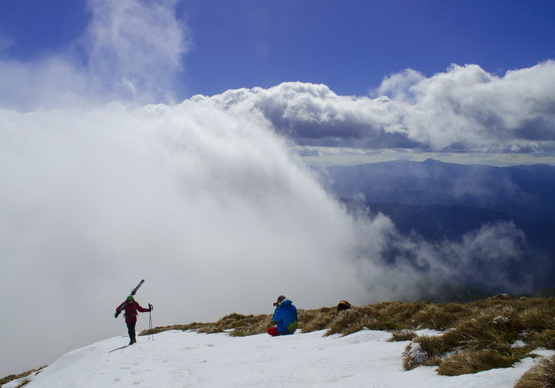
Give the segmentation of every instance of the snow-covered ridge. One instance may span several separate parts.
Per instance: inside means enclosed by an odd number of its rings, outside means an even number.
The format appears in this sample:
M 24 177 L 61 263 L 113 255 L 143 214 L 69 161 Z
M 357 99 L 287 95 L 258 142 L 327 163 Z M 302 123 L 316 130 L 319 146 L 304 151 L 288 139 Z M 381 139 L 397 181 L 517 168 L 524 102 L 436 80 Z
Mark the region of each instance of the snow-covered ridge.
M 486 387 L 513 387 L 520 377 L 539 360 L 527 358 L 509 368 L 490 370 L 474 374 L 451 377 L 437 375 L 434 367 L 421 366 L 411 371 L 404 371 L 402 365 L 402 354 L 408 342 L 388 342 L 391 332 L 363 330 L 347 336 L 324 336 L 325 331 L 310 332 L 281 337 L 273 337 L 263 334 L 241 337 L 233 337 L 224 333 L 212 334 L 200 334 L 195 332 L 169 331 L 150 337 L 142 336 L 136 345 L 126 347 L 127 337 L 110 338 L 68 353 L 38 374 L 28 386 L 29 388 L 52 387 L 177 387 L 312 387 L 326 386 L 333 387 L 407 387 L 418 388 L 449 387 L 453 388 Z M 555 353 L 551 351 L 540 351 L 535 353 L 547 356 Z M 16 387 L 13 382 L 2 386 L 6 388 Z

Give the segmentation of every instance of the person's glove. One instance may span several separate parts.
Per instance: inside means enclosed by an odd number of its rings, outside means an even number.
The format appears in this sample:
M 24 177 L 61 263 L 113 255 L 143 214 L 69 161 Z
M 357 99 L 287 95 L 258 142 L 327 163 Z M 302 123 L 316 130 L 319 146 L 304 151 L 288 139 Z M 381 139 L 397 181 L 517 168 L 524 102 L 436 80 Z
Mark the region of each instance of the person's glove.
M 149 311 L 153 311 L 153 305 L 149 303 L 148 305 L 149 307 Z
M 116 311 L 115 315 L 114 313 L 114 318 L 118 318 L 118 317 L 120 313 L 120 311 Z

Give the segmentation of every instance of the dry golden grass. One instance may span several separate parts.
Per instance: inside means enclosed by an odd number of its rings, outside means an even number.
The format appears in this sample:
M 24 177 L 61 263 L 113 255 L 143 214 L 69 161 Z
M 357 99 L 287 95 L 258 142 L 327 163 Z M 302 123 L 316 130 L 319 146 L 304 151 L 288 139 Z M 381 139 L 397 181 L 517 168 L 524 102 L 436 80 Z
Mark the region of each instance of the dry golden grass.
M 244 336 L 263 333 L 272 325 L 271 315 L 247 315 L 232 313 L 215 322 L 207 323 L 194 322 L 189 324 L 181 325 L 175 325 L 160 327 L 156 327 L 152 329 L 141 331 L 140 336 L 155 334 L 165 331 L 174 330 L 186 331 L 190 330 L 208 334 L 226 332 L 233 336 Z
M 441 357 L 445 350 L 442 336 L 416 336 L 406 348 L 403 354 L 403 366 L 405 370 L 409 370 L 421 365 L 436 366 L 441 364 Z
M 336 317 L 336 309 L 331 307 L 326 307 L 318 309 L 310 310 L 300 309 L 298 310 L 299 324 L 299 328 L 304 332 L 309 332 L 323 330 L 329 327 L 331 323 Z
M 517 383 L 514 388 L 555 388 L 555 356 L 552 357 L 541 360 L 538 364 L 525 373 Z
M 27 377 L 36 372 L 37 373 L 41 373 L 39 372 L 47 366 L 44 366 L 34 369 L 15 375 L 13 374 L 0 379 L 0 387 L 12 381 L 17 379 L 21 379 Z M 25 380 L 17 387 L 22 387 L 28 384 L 31 380 L 29 379 L 30 380 Z
M 412 341 L 417 335 L 414 331 L 410 330 L 402 329 L 404 330 L 399 330 L 392 332 L 392 337 L 387 341 L 391 342 L 408 341 Z
M 544 348 L 548 349 L 555 350 L 555 330 L 547 330 L 539 332 L 533 332 L 528 334 L 527 337 L 534 346 L 538 348 Z
M 417 325 L 421 328 L 427 328 L 437 330 L 444 330 L 453 326 L 458 321 L 460 312 L 458 313 L 449 312 L 445 307 L 447 306 L 437 305 L 429 305 L 416 313 L 412 318 Z
M 335 307 L 326 307 L 311 310 L 299 309 L 299 328 L 304 332 L 326 330 L 326 335 L 336 334 L 347 335 L 364 329 L 392 331 L 391 341 L 411 341 L 404 354 L 403 364 L 407 370 L 422 365 L 437 365 L 439 374 L 450 375 L 468 373 L 494 368 L 511 366 L 515 362 L 530 355 L 533 350 L 539 348 L 555 349 L 555 298 L 513 298 L 507 295 L 498 295 L 489 298 L 466 303 L 456 303 L 436 304 L 424 302 L 384 302 L 363 306 L 359 306 L 337 313 Z M 244 315 L 233 313 L 213 323 L 196 323 L 158 328 L 140 333 L 144 335 L 167 330 L 194 330 L 206 333 L 227 332 L 231 335 L 242 336 L 263 333 L 272 325 L 271 315 Z M 416 336 L 415 330 L 432 329 L 442 332 L 435 336 Z
M 206 324 L 197 331 L 207 333 L 215 333 L 227 331 L 233 336 L 243 336 L 263 333 L 271 324 L 271 316 L 267 315 L 245 315 L 233 313 L 222 318 L 218 321 L 214 323 Z
M 445 358 L 439 365 L 438 374 L 442 375 L 453 376 L 464 374 L 474 373 L 485 370 L 510 367 L 517 360 L 509 355 L 505 355 L 490 349 L 482 349 L 480 350 L 475 350 L 456 353 Z

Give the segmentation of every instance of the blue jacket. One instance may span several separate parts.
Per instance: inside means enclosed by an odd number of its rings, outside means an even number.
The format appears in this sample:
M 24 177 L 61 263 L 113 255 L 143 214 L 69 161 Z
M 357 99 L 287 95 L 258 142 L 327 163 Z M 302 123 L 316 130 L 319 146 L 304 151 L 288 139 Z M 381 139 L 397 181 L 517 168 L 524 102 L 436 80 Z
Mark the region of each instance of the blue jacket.
M 297 310 L 290 300 L 285 299 L 281 304 L 277 306 L 273 315 L 273 321 L 277 323 L 277 330 L 279 335 L 288 334 L 293 334 L 298 327 L 298 321 Z

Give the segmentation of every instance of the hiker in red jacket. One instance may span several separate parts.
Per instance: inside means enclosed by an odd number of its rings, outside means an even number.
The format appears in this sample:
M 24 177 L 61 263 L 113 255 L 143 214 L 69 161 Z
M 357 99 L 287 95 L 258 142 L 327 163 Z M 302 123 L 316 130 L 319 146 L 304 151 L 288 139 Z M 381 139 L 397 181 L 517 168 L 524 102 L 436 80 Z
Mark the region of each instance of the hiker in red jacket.
M 135 324 L 136 326 L 138 312 L 147 312 L 152 311 L 152 306 L 149 302 L 149 309 L 145 308 L 139 305 L 139 303 L 135 301 L 133 295 L 129 295 L 125 302 L 124 302 L 116 308 L 116 312 L 114 316 L 116 319 L 122 311 L 125 310 L 125 319 L 127 326 L 130 339 L 129 345 L 133 345 L 136 341 Z

